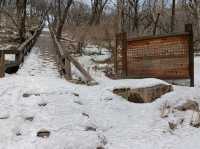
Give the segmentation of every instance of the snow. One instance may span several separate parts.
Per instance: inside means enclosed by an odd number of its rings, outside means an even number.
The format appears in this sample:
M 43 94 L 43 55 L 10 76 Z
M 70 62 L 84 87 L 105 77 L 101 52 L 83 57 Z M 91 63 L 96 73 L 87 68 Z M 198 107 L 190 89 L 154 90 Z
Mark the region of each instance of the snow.
M 195 86 L 196 86 L 200 87 L 200 56 L 198 56 L 194 58 L 194 64 L 195 62 L 194 67 L 194 71 L 195 77 L 194 75 L 195 82 Z
M 108 49 L 99 47 L 94 45 L 87 45 L 87 46 L 84 50 L 85 53 L 89 55 L 92 54 L 102 54 L 107 55 L 109 53 Z
M 5 54 L 5 60 L 10 61 L 15 61 L 15 54 Z
M 46 26 L 43 30 L 43 31 L 48 32 L 49 30 L 50 29 Z
M 24 64 L 16 74 L 8 75 L 0 80 L 0 149 L 91 149 L 95 149 L 99 146 L 103 146 L 106 149 L 194 149 L 200 149 L 199 136 L 200 138 L 200 129 L 189 126 L 189 121 L 191 118 L 191 111 L 184 113 L 176 113 L 168 118 L 164 119 L 160 117 L 160 108 L 167 101 L 169 105 L 174 106 L 189 99 L 197 101 L 200 105 L 200 93 L 198 87 L 194 88 L 186 87 L 174 86 L 174 91 L 163 96 L 152 103 L 142 104 L 131 103 L 119 96 L 112 94 L 113 88 L 126 87 L 136 88 L 141 87 L 146 87 L 162 83 L 166 84 L 166 82 L 154 78 L 142 79 L 112 80 L 104 76 L 103 72 L 96 72 L 91 68 L 94 64 L 91 60 L 91 56 L 82 56 L 79 60 L 84 67 L 90 69 L 91 74 L 99 84 L 95 86 L 78 85 L 69 82 L 60 77 L 58 73 L 54 62 L 41 56 L 39 48 L 34 47 L 28 57 L 26 57 Z M 173 131 L 169 130 L 168 122 L 178 120 L 183 117 L 187 120 L 177 129 Z M 49 138 L 40 138 L 36 136 L 38 131 L 42 129 L 48 129 L 51 133 Z M 199 72 L 199 58 L 195 58 L 195 73 Z M 198 74 L 195 77 L 197 87 L 200 79 Z M 33 121 L 26 120 L 27 117 L 34 117 Z M 97 131 L 86 131 L 90 127 Z M 78 74 L 74 67 L 72 69 L 74 74 Z M 41 104 L 46 104 L 46 106 L 41 106 Z

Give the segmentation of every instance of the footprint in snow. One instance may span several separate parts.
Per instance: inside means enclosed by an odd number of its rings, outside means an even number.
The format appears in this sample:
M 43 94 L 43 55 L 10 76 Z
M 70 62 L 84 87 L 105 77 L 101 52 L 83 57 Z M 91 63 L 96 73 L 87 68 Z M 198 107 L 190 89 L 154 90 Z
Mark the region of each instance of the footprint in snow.
M 29 93 L 24 93 L 22 96 L 25 98 L 27 98 L 33 95 L 35 96 L 39 96 L 41 95 L 37 93 L 33 94 Z
M 39 103 L 38 106 L 40 107 L 44 107 L 48 104 L 44 102 L 43 103 Z
M 97 131 L 97 128 L 92 126 L 86 126 L 85 129 L 85 131 Z
M 82 115 L 88 118 L 89 118 L 89 114 L 83 112 Z
M 24 98 L 27 98 L 31 96 L 31 94 L 25 93 L 23 95 Z
M 82 105 L 84 104 L 80 101 L 76 100 L 73 102 L 80 105 Z
M 72 93 L 74 96 L 79 97 L 79 94 L 77 93 Z
M 32 116 L 28 117 L 23 118 L 27 121 L 28 121 L 32 122 L 34 119 L 34 117 Z
M 1 114 L 0 112 L 0 120 L 4 120 L 9 118 L 10 117 L 8 113 L 5 113 Z

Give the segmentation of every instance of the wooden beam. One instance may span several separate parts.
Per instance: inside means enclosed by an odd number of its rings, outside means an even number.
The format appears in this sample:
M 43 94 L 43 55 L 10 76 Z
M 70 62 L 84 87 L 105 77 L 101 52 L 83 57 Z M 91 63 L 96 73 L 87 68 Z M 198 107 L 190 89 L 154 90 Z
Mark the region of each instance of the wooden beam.
M 122 58 L 123 72 L 122 77 L 125 78 L 127 77 L 128 68 L 127 63 L 127 33 L 125 32 L 121 34 L 122 49 Z
M 0 53 L 0 78 L 4 77 L 5 73 L 5 55 L 2 53 Z
M 72 62 L 72 63 L 82 74 L 84 76 L 85 80 L 84 80 L 86 84 L 90 84 L 91 82 L 95 83 L 94 82 L 96 83 L 89 73 L 85 70 L 77 60 L 73 58 L 67 50 L 64 51 L 54 32 L 53 33 L 53 29 L 49 26 L 49 29 L 53 39 L 55 43 L 62 58 L 66 58 L 68 61 Z
M 189 66 L 190 80 L 191 80 L 190 82 L 190 86 L 193 87 L 194 85 L 194 55 L 193 40 L 193 31 L 192 24 L 186 24 L 185 27 L 185 31 L 189 33 Z

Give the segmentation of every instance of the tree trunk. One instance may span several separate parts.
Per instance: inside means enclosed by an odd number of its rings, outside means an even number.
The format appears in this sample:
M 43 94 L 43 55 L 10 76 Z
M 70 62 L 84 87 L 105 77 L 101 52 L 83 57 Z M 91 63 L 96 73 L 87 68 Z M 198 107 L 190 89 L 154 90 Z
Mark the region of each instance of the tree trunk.
M 172 9 L 171 22 L 171 32 L 175 31 L 174 30 L 175 24 L 175 2 L 177 1 L 173 0 L 172 5 Z
M 17 20 L 18 28 L 18 32 L 20 39 L 20 41 L 21 43 L 25 41 L 26 37 L 25 38 L 26 34 L 25 36 L 26 32 L 25 28 L 26 14 L 26 8 L 27 0 L 18 0 L 16 1 L 17 11 Z
M 103 0 L 105 1 L 101 0 L 96 0 L 92 1 L 94 0 L 91 1 L 92 9 L 92 14 L 91 18 L 89 22 L 89 25 L 94 25 L 92 24 L 96 25 L 100 24 L 102 14 L 106 4 L 107 4 L 108 0 Z
M 125 31 L 124 22 L 124 0 L 117 0 L 117 14 L 118 20 L 117 18 L 118 22 L 117 20 L 118 24 L 118 32 L 121 33 L 119 32 L 124 32 Z
M 57 37 L 61 37 L 62 35 L 62 31 L 67 17 L 68 13 L 68 12 L 73 1 L 74 0 L 68 0 L 68 2 L 65 8 L 63 16 L 60 16 L 59 18 L 59 22 L 58 23 L 56 35 Z M 58 6 L 60 7 L 60 4 Z M 60 11 L 62 10 L 57 10 Z M 60 8 L 58 8 L 60 9 L 62 8 Z
M 156 19 L 156 20 L 154 24 L 153 35 L 156 35 L 157 25 L 159 20 L 160 14 L 159 12 Z

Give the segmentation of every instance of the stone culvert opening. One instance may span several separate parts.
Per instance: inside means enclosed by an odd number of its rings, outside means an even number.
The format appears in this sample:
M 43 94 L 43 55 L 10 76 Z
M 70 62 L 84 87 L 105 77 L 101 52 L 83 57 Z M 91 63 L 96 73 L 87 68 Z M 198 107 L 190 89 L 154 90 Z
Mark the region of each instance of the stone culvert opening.
M 154 101 L 158 98 L 167 93 L 173 91 L 173 89 L 172 85 L 163 84 L 159 84 L 157 85 L 156 85 L 148 87 L 134 88 L 136 89 L 126 88 L 117 88 L 113 90 L 113 93 L 118 95 L 126 99 L 131 102 L 138 103 L 149 103 Z

